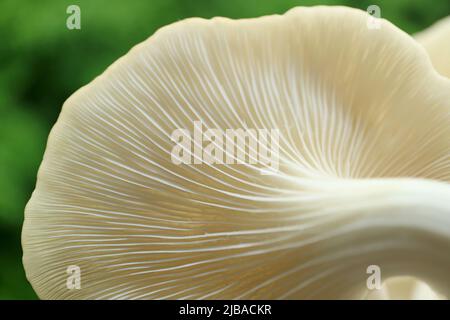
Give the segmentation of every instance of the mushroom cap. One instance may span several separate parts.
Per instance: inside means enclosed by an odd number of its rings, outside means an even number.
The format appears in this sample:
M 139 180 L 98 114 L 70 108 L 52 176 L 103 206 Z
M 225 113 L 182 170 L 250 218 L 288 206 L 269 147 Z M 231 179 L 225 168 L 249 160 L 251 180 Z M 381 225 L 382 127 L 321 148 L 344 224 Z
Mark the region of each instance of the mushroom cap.
M 107 299 L 356 298 L 366 296 L 367 265 L 380 265 L 383 277 L 409 274 L 423 279 L 444 296 L 449 294 L 450 197 L 450 80 L 437 75 L 424 50 L 412 38 L 384 19 L 379 29 L 368 29 L 366 12 L 342 7 L 299 7 L 280 15 L 240 20 L 221 18 L 184 20 L 161 29 L 108 68 L 103 74 L 73 94 L 64 104 L 60 117 L 51 131 L 35 189 L 25 211 L 22 239 L 26 275 L 41 299 Z M 192 129 L 192 122 L 201 120 L 205 128 L 262 128 L 279 130 L 279 171 L 263 176 L 256 164 L 229 165 L 209 164 L 177 165 L 171 161 L 172 133 L 179 128 Z M 67 289 L 68 266 L 80 267 L 81 289 Z
M 450 78 L 450 16 L 449 16 L 440 20 L 425 30 L 415 35 L 416 40 L 422 45 L 423 45 L 429 55 L 433 65 L 439 73 L 446 77 Z

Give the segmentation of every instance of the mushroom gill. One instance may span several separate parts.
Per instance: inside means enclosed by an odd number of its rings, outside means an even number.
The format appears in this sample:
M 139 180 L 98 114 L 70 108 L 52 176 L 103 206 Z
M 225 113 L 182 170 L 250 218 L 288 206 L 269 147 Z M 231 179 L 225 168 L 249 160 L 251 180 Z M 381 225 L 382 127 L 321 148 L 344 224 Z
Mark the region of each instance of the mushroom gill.
M 285 14 L 240 20 L 222 18 L 185 20 L 161 29 L 107 69 L 103 74 L 71 96 L 65 103 L 57 123 L 51 131 L 35 190 L 26 208 L 22 237 L 26 275 L 41 299 L 256 299 L 361 298 L 367 296 L 368 265 L 380 266 L 382 280 L 397 276 L 411 276 L 422 280 L 439 294 L 450 298 L 450 80 L 436 74 L 423 48 L 405 33 L 383 19 L 379 29 L 367 28 L 368 14 L 359 10 L 340 7 L 294 8 Z M 205 128 L 234 129 L 279 129 L 278 170 L 262 175 L 260 166 L 251 163 L 229 164 L 177 164 L 171 159 L 173 132 L 182 128 L 191 131 L 196 120 Z M 82 284 L 76 289 L 67 287 L 68 267 L 77 266 Z
M 429 55 L 433 65 L 439 73 L 446 77 L 450 78 L 450 16 L 446 17 L 437 22 L 427 29 L 415 35 L 417 41 L 424 46 Z

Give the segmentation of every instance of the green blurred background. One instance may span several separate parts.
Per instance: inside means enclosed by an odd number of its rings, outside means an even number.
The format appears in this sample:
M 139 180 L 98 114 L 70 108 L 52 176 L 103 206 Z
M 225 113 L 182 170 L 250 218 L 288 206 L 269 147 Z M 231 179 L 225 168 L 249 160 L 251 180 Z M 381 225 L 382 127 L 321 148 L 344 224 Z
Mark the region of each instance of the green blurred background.
M 118 1 L 104 0 L 68 1 L 64 0 L 38 1 L 0 0 L 0 248 L 0 299 L 33 299 L 37 298 L 25 277 L 21 259 L 22 255 L 20 237 L 24 208 L 35 185 L 36 174 L 45 148 L 47 136 L 59 113 L 63 102 L 76 90 L 89 82 L 119 57 L 125 54 L 131 47 L 147 38 L 160 27 L 184 18 L 194 16 L 206 17 L 225 16 L 233 18 L 252 17 L 276 13 L 282 13 L 295 6 L 324 4 L 331 5 L 347 5 L 365 10 L 371 3 L 381 7 L 381 15 L 409 33 L 417 32 L 450 13 L 450 0 L 402 0 L 366 1 L 354 0 L 342 1 L 262 0 L 156 0 L 140 1 L 128 0 Z M 81 8 L 81 30 L 70 30 L 66 29 L 67 7 L 74 4 Z

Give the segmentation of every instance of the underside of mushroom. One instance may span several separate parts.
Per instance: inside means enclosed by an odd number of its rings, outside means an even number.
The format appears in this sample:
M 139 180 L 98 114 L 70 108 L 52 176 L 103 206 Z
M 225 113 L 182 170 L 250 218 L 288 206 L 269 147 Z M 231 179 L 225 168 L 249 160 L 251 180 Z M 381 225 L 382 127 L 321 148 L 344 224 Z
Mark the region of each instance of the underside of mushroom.
M 450 81 L 436 73 L 424 49 L 405 33 L 383 19 L 379 29 L 368 29 L 366 12 L 342 7 L 294 8 L 285 14 L 240 20 L 222 18 L 185 20 L 161 29 L 108 68 L 103 74 L 67 99 L 51 133 L 33 194 L 26 208 L 22 237 L 26 275 L 41 299 L 358 299 L 368 296 L 368 266 L 378 266 L 383 281 L 395 276 L 412 276 L 426 283 L 438 295 L 450 298 Z M 181 129 L 194 132 L 199 123 L 203 130 L 277 130 L 276 151 L 277 168 L 265 175 L 259 163 L 210 163 L 194 161 L 203 155 L 194 153 L 192 164 L 173 162 L 173 133 Z M 66 285 L 74 266 L 80 276 L 78 288 Z M 215 143 L 216 151 L 226 152 L 224 144 Z M 250 157 L 252 146 L 242 151 Z
M 429 55 L 433 65 L 439 73 L 446 77 L 450 78 L 450 16 L 442 19 L 427 29 L 415 35 L 416 40 L 423 45 Z

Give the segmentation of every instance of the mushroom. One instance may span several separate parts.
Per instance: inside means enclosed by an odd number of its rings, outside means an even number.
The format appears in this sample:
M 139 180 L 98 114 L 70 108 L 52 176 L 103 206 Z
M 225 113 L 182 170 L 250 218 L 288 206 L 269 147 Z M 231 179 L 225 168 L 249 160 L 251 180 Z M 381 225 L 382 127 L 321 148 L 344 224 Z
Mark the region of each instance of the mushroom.
M 382 281 L 397 276 L 412 276 L 425 282 L 437 294 L 450 297 L 450 80 L 437 75 L 421 45 L 389 22 L 381 19 L 379 29 L 367 28 L 368 13 L 344 7 L 299 7 L 282 14 L 244 20 L 191 18 L 163 28 L 112 65 L 103 74 L 68 98 L 51 133 L 32 196 L 26 207 L 22 236 L 26 276 L 41 299 L 257 299 L 362 298 L 367 296 L 368 266 L 378 266 Z M 278 170 L 263 175 L 260 166 L 250 163 L 174 163 L 172 133 L 179 129 L 192 131 L 193 122 L 200 121 L 205 128 L 228 129 L 278 129 Z M 74 286 L 67 285 L 72 276 L 79 277 Z
M 440 74 L 450 78 L 450 16 L 449 16 L 437 22 L 427 29 L 415 35 L 416 40 L 424 46 L 429 55 L 433 65 Z
M 399 277 L 394 277 L 386 280 L 380 290 L 376 290 L 370 291 L 366 297 L 369 300 L 387 300 L 391 299 L 396 300 L 442 300 L 446 298 L 433 291 L 426 283 L 417 279 L 417 278 L 405 276 L 401 276 Z

